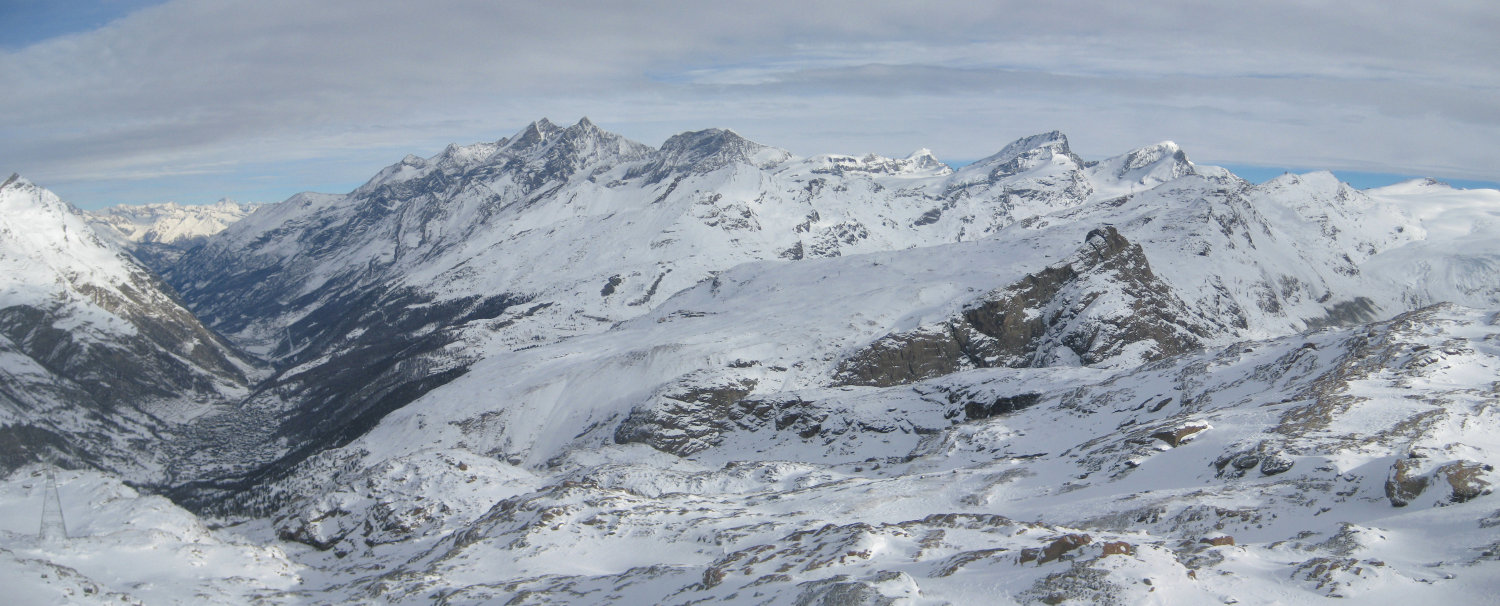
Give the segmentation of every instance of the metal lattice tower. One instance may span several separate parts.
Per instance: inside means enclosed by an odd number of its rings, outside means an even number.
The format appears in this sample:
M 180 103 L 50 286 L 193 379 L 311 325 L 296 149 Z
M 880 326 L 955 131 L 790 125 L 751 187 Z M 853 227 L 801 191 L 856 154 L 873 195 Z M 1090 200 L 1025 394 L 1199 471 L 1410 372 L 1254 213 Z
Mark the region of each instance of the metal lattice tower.
M 49 466 L 45 471 L 46 483 L 44 491 L 44 501 L 39 534 L 39 539 L 44 542 L 65 541 L 68 537 L 67 531 L 60 500 L 54 469 Z

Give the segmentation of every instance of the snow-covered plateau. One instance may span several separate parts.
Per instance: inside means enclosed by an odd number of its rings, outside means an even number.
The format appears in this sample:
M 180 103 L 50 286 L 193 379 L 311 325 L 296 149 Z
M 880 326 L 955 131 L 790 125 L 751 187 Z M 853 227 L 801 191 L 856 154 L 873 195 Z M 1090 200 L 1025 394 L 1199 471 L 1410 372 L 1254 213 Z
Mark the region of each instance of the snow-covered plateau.
M 22 603 L 863 604 L 1290 604 L 1344 597 L 1362 603 L 1485 603 L 1500 595 L 1500 503 L 1492 493 L 1500 441 L 1500 191 L 1455 189 L 1430 179 L 1359 191 L 1324 173 L 1286 175 L 1256 186 L 1219 167 L 1196 165 L 1171 141 L 1088 162 L 1056 131 L 1022 139 L 956 170 L 923 149 L 904 158 L 828 154 L 804 158 L 717 129 L 684 133 L 650 148 L 583 121 L 565 128 L 542 119 L 508 138 L 402 159 L 347 195 L 301 194 L 246 214 L 207 213 L 226 226 L 163 255 L 96 232 L 80 212 L 18 176 L 0 192 L 0 553 L 0 580 Z M 44 520 L 65 520 L 68 538 L 38 536 Z M 54 485 L 61 512 L 45 511 Z

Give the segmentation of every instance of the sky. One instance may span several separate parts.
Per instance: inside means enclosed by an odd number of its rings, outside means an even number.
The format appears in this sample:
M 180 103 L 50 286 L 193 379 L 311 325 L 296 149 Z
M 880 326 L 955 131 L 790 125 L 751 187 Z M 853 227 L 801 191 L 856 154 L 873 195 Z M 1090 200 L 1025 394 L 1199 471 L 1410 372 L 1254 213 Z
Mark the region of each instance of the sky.
M 1500 5 L 1492 2 L 1277 1 L 1112 1 L 946 2 L 723 0 L 712 2 L 276 0 L 0 0 L 0 173 L 18 172 L 83 208 L 152 202 L 279 201 L 299 191 L 347 192 L 408 153 L 430 157 L 448 144 L 498 140 L 543 117 L 567 125 L 586 115 L 601 127 L 653 146 L 677 132 L 720 126 L 800 155 L 839 153 L 902 156 L 923 147 L 954 165 L 986 156 L 1021 136 L 1061 129 L 1084 159 L 1104 158 L 1164 140 L 1175 140 L 1197 163 L 1224 165 L 1255 181 L 1288 171 L 1328 169 L 1360 187 L 1425 175 L 1463 186 L 1494 186 L 1500 175 Z

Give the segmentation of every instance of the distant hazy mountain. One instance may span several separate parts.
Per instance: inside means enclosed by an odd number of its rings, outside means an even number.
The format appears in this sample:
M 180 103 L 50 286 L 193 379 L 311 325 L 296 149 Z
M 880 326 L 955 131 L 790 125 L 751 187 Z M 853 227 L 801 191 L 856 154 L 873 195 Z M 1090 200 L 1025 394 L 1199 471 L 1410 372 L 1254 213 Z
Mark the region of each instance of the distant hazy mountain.
M 175 261 L 182 252 L 248 215 L 261 205 L 254 203 L 238 203 L 226 198 L 208 205 L 180 205 L 172 202 L 140 205 L 121 205 L 83 213 L 103 236 L 112 239 L 153 267 L 160 268 Z

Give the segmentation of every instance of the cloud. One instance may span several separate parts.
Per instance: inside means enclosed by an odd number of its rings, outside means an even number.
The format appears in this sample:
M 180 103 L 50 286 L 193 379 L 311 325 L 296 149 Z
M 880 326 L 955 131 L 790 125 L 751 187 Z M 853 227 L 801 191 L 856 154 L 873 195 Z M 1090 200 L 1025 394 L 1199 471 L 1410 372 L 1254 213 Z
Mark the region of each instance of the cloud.
M 1390 7 L 1361 2 L 1156 2 L 1147 7 L 1111 2 L 636 2 L 323 2 L 180 0 L 142 9 L 97 30 L 62 36 L 1 53 L 0 166 L 61 190 L 106 191 L 98 182 L 130 176 L 152 181 L 152 191 L 169 190 L 174 173 L 197 175 L 183 186 L 214 188 L 202 174 L 223 174 L 223 189 L 233 190 L 249 166 L 278 166 L 301 160 L 346 170 L 327 181 L 342 184 L 379 168 L 359 165 L 378 151 L 432 153 L 448 142 L 498 138 L 543 115 L 564 121 L 587 115 L 608 128 L 653 144 L 680 130 L 722 125 L 803 154 L 829 151 L 898 153 L 925 146 L 954 158 L 980 157 L 1018 136 L 1062 127 L 1084 155 L 1107 155 L 1162 139 L 1175 139 L 1197 158 L 1228 163 L 1315 166 L 1492 179 L 1500 132 L 1498 11 L 1483 3 L 1456 2 Z M 219 192 L 194 190 L 173 197 L 211 201 Z M 324 183 L 286 183 L 287 192 Z

